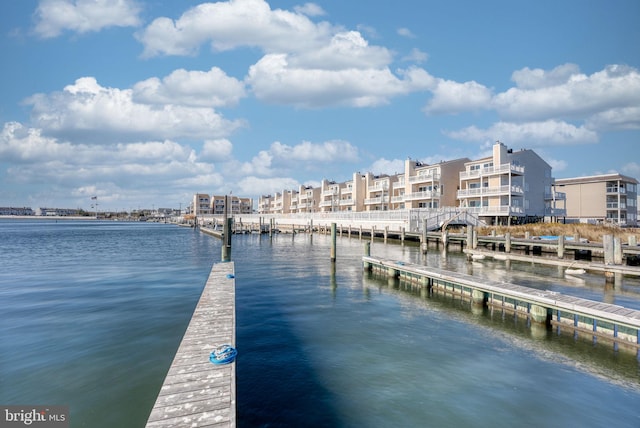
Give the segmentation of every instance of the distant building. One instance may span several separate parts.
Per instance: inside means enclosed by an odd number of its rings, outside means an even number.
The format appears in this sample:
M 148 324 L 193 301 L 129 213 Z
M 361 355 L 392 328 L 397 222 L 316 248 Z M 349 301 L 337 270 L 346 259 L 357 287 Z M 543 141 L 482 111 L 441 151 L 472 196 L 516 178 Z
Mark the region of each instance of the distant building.
M 610 174 L 559 179 L 555 179 L 555 187 L 561 189 L 566 196 L 566 222 L 597 223 L 611 223 L 623 226 L 638 227 L 638 179 L 615 173 L 617 174 Z
M 81 215 L 80 210 L 78 209 L 54 208 L 39 207 L 36 211 L 36 215 L 41 216 L 76 216 Z
M 29 207 L 0 207 L 0 215 L 7 216 L 28 216 L 35 215 L 34 211 Z
M 226 200 L 229 202 L 228 215 L 247 214 L 251 214 L 253 211 L 253 199 L 249 198 L 243 198 L 233 195 L 226 195 Z M 211 213 L 214 215 L 223 215 L 225 211 L 225 195 L 211 195 Z
M 192 214 L 197 215 L 207 215 L 211 214 L 211 199 L 209 195 L 205 194 L 198 193 L 194 194 L 192 204 Z

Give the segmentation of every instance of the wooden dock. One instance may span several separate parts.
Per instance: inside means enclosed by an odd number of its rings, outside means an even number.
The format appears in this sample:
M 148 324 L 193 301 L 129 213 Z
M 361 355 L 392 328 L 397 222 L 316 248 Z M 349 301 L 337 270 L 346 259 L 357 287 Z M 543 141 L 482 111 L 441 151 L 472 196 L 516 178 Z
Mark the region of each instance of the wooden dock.
M 434 289 L 465 297 L 474 303 L 509 311 L 527 318 L 533 321 L 591 336 L 595 340 L 601 338 L 612 341 L 616 349 L 619 344 L 634 348 L 640 354 L 640 311 L 619 306 L 566 295 L 557 292 L 540 290 L 509 283 L 476 278 L 470 275 L 400 261 L 386 260 L 365 256 L 363 262 L 365 270 L 372 270 L 391 277 L 396 277 L 426 288 L 431 292 Z
M 215 264 L 212 269 L 193 315 L 169 370 L 147 422 L 146 427 L 150 428 L 169 427 L 236 427 L 236 385 L 235 362 L 224 365 L 217 365 L 210 362 L 209 355 L 218 345 L 229 344 L 235 347 L 235 291 L 234 266 L 233 262 Z

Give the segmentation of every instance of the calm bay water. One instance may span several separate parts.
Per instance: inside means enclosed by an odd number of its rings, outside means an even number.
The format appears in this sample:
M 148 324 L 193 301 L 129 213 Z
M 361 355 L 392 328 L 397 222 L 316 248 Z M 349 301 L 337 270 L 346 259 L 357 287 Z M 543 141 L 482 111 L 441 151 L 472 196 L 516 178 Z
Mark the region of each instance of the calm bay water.
M 363 242 L 353 238 L 340 239 L 335 271 L 329 261 L 329 238 L 321 235 L 234 236 L 232 257 L 236 264 L 238 425 L 242 427 L 319 426 L 335 427 L 512 426 L 640 426 L 640 363 L 634 353 L 614 352 L 609 344 L 594 343 L 567 335 L 529 329 L 523 320 L 496 313 L 472 311 L 467 304 L 451 298 L 423 296 L 395 282 L 362 273 Z M 220 256 L 220 241 L 189 229 L 166 225 L 134 223 L 25 221 L 0 220 L 0 404 L 65 404 L 71 407 L 73 427 L 143 427 L 212 265 Z M 425 260 L 413 246 L 375 244 L 371 247 L 374 255 L 433 265 L 545 289 L 550 289 L 640 309 L 640 282 L 626 279 L 622 285 L 607 288 L 598 274 L 567 281 L 556 268 L 536 267 L 490 261 L 468 264 L 460 254 L 431 251 Z

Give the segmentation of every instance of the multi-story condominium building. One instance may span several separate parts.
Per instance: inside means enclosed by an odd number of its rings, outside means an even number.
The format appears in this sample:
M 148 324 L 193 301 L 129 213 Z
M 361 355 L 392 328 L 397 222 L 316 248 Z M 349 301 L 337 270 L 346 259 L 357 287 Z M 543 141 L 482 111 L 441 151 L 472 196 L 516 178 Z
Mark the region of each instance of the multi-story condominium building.
M 353 175 L 351 180 L 344 183 L 340 188 L 340 192 L 338 204 L 338 211 L 344 211 L 359 212 L 364 210 L 364 203 L 367 186 L 366 176 L 357 172 L 353 174 Z
M 629 226 L 636 227 L 638 223 L 638 180 L 630 177 L 615 173 L 611 174 L 559 179 L 554 180 L 556 188 L 561 188 L 566 195 L 566 214 L 565 221 L 570 222 L 597 223 L 612 223 L 622 226 Z
M 330 181 L 323 179 L 321 184 L 321 188 L 320 199 L 319 204 L 320 212 L 335 212 L 339 211 L 339 206 L 340 192 L 341 188 L 345 186 L 345 183 L 337 183 L 334 181 Z
M 493 147 L 492 156 L 465 163 L 465 170 L 459 174 L 459 188 L 457 195 L 459 206 L 475 213 L 489 224 L 507 224 L 526 221 L 530 218 L 541 219 L 549 215 L 553 198 L 551 166 L 531 150 L 525 149 L 515 152 L 498 141 Z
M 272 199 L 273 199 L 272 195 L 263 195 L 259 197 L 257 210 L 259 214 L 265 214 L 270 213 Z
M 464 171 L 466 163 L 471 161 L 467 158 L 448 161 L 444 161 L 437 164 L 430 165 L 417 161 L 409 159 L 405 161 L 405 171 L 393 185 L 394 197 L 393 196 L 394 209 L 409 208 L 430 208 L 453 207 L 458 205 L 455 191 L 458 187 L 460 171 Z
M 320 188 L 314 188 L 311 186 L 307 186 L 301 185 L 297 191 L 292 191 L 291 198 L 290 212 L 295 213 L 311 213 L 317 211 L 320 192 Z
M 227 213 L 228 215 L 243 214 L 251 214 L 253 211 L 253 200 L 250 198 L 243 198 L 233 195 L 226 195 L 227 200 L 229 201 L 229 205 Z M 214 215 L 223 215 L 225 211 L 225 195 L 213 195 L 211 198 L 211 213 Z
M 192 204 L 192 214 L 197 215 L 206 215 L 211 214 L 211 199 L 209 195 L 205 194 L 198 193 L 194 194 Z
M 268 212 L 275 214 L 285 214 L 290 212 L 291 196 L 291 192 L 284 190 L 286 191 L 274 193 L 272 200 L 271 198 L 270 211 Z
M 365 175 L 366 183 L 366 192 L 364 202 L 364 211 L 384 211 L 392 209 L 393 205 L 392 200 L 394 185 L 399 179 L 398 174 L 391 176 L 385 174 L 379 175 L 374 175 L 370 173 Z

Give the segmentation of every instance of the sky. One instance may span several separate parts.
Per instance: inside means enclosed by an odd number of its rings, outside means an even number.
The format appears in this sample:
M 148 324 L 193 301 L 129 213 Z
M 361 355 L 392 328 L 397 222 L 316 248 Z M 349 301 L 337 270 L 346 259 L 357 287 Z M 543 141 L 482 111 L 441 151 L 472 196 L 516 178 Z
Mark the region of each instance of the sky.
M 532 149 L 552 166 L 552 176 L 563 178 L 616 172 L 640 179 L 640 0 L 435 1 L 425 0 L 321 0 L 311 3 L 280 0 L 231 0 L 206 3 L 190 0 L 10 0 L 3 2 L 0 27 L 0 205 L 90 209 L 95 195 L 102 211 L 187 207 L 194 193 L 229 194 L 253 198 L 306 185 L 319 186 L 322 180 L 349 181 L 354 173 L 393 174 L 402 172 L 407 157 L 429 164 L 466 157 L 474 160 L 488 155 L 496 140 L 515 150 Z

